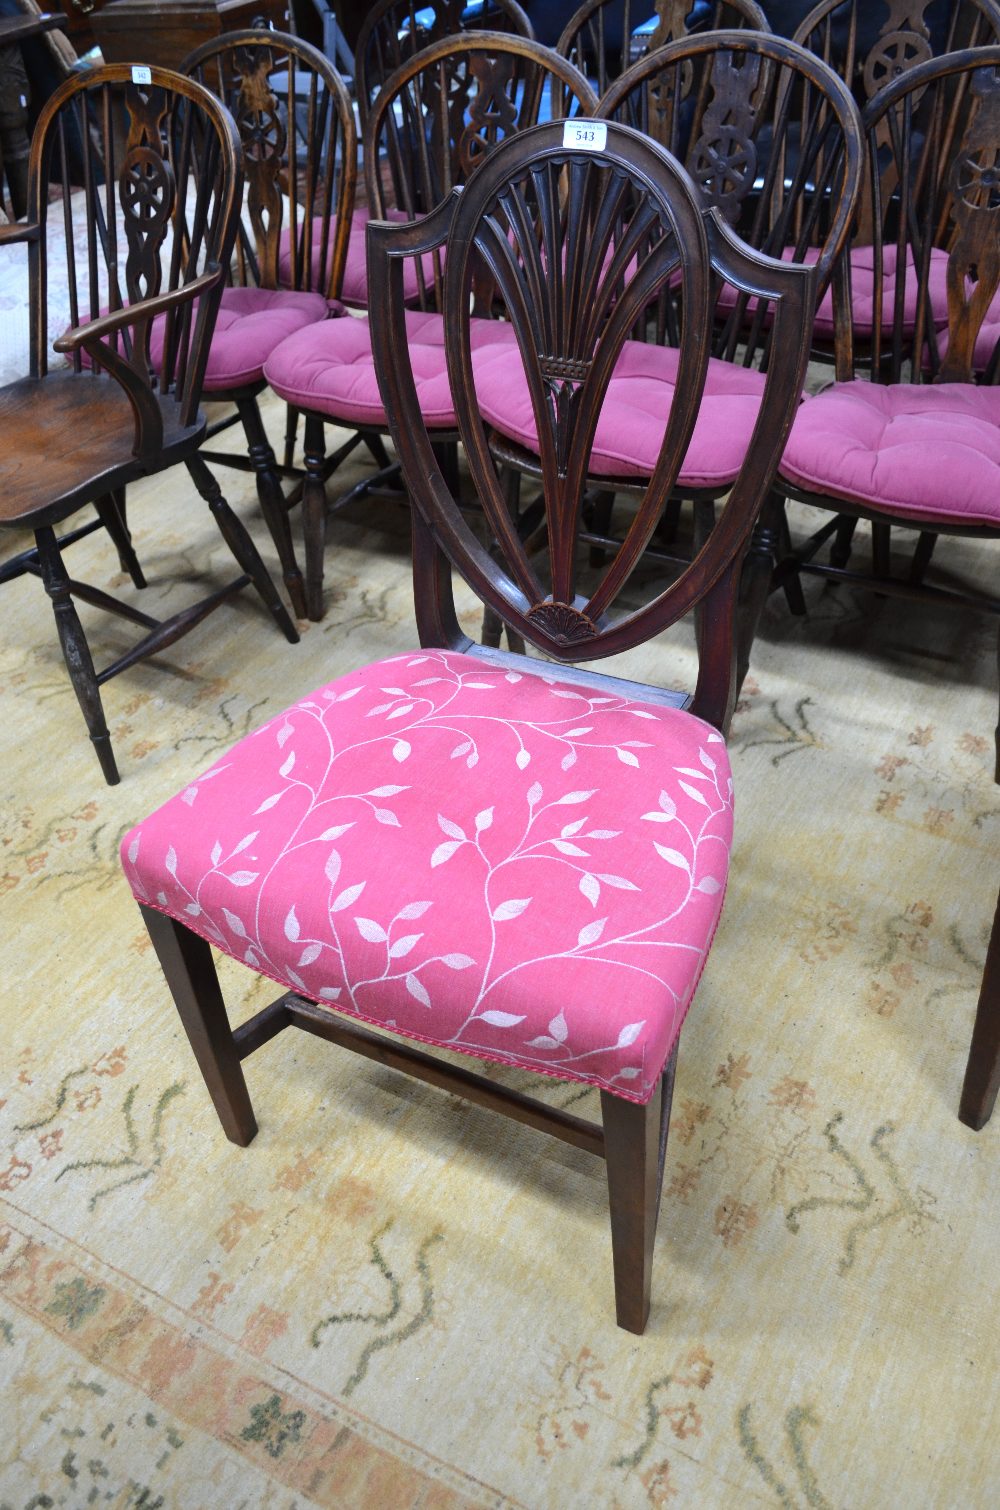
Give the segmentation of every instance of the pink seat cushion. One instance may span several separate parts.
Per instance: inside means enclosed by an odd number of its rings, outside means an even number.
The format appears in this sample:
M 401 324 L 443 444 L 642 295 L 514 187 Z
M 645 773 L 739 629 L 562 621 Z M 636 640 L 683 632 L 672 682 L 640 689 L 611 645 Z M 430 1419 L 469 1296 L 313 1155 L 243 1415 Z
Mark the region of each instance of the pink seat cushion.
M 561 684 L 557 675 L 505 672 L 469 655 L 417 650 L 352 672 L 296 703 L 249 736 L 123 839 L 122 859 L 134 896 L 197 931 L 214 946 L 315 1002 L 414 1038 L 472 1055 L 606 1088 L 631 1101 L 648 1101 L 682 1024 L 715 931 L 727 877 L 732 821 L 730 767 L 720 734 L 689 714 Z
M 870 338 L 874 328 L 875 280 L 874 247 L 862 245 L 850 248 L 852 320 L 855 337 Z M 947 298 L 946 289 L 947 251 L 931 248 L 928 288 L 934 324 L 940 328 L 947 324 Z M 890 330 L 893 322 L 897 263 L 897 248 L 892 244 L 883 248 L 883 330 Z M 912 253 L 908 248 L 904 289 L 903 332 L 912 335 L 916 319 L 917 285 Z M 817 338 L 831 341 L 835 334 L 833 290 L 829 288 L 818 306 L 814 323 L 814 333 Z M 721 312 L 733 309 L 738 293 L 730 284 L 723 284 L 718 303 Z M 818 261 L 818 249 L 806 249 L 801 260 L 809 266 Z M 788 247 L 782 253 L 782 260 L 794 261 L 794 248 Z M 750 298 L 746 308 L 752 316 L 756 301 Z
M 966 384 L 919 385 L 885 385 L 859 381 L 836 385 L 805 402 L 798 412 L 780 467 L 784 478 L 808 491 L 869 503 L 888 511 L 968 525 L 1000 523 L 1000 389 Z
M 656 465 L 674 392 L 678 358 L 676 349 L 638 342 L 625 343 L 607 390 L 596 432 L 589 470 L 597 476 L 648 476 Z M 765 379 L 755 371 L 712 358 L 702 404 L 678 484 L 693 488 L 711 488 L 731 484 L 739 470 L 757 417 Z M 509 350 L 484 348 L 474 352 L 473 363 L 477 397 L 482 416 L 503 435 L 538 454 L 537 433 L 524 366 Z
M 226 287 L 223 292 L 208 359 L 204 384 L 204 392 L 235 389 L 262 380 L 265 361 L 273 349 L 287 337 L 304 328 L 325 320 L 329 307 L 326 300 L 319 294 L 245 287 Z M 154 322 L 150 345 L 153 366 L 158 366 L 162 350 L 164 323 L 162 318 Z
M 366 230 L 371 217 L 369 209 L 357 206 L 352 217 L 340 298 L 352 305 L 368 306 Z M 320 280 L 323 224 L 322 218 L 313 221 L 313 238 L 311 260 L 311 281 L 315 287 Z M 420 291 L 416 260 L 406 259 L 403 269 L 404 297 L 409 300 L 416 298 Z M 289 249 L 289 233 L 286 229 L 282 234 L 279 249 L 279 281 L 286 286 L 291 283 L 291 259 Z M 433 257 L 428 254 L 423 260 L 425 288 L 433 289 L 434 271 Z M 405 223 L 410 218 L 400 211 L 389 210 L 386 216 L 389 220 Z M 332 223 L 328 236 L 328 258 L 334 232 Z
M 386 419 L 375 371 L 367 316 L 358 318 L 350 317 L 309 327 L 286 340 L 270 356 L 264 366 L 265 378 L 279 397 L 303 409 L 317 411 L 343 423 L 384 426 Z M 435 428 L 452 428 L 456 421 L 446 369 L 443 319 L 438 314 L 409 311 L 405 314 L 408 350 L 425 424 Z M 511 326 L 494 320 L 473 320 L 473 346 L 499 345 L 508 349 L 515 339 Z

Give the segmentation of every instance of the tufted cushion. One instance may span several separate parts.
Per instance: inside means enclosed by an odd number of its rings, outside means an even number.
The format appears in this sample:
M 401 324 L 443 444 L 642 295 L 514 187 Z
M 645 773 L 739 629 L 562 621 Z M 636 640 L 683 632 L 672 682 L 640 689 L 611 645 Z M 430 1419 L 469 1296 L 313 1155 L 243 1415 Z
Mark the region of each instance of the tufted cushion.
M 603 1087 L 633 1101 L 648 1101 L 679 1031 L 714 934 L 726 884 L 732 821 L 730 768 L 721 735 L 689 714 L 572 687 L 553 675 L 500 671 L 467 654 L 419 650 L 354 671 L 303 699 L 240 743 L 122 840 L 123 864 L 136 899 L 165 911 L 238 960 L 322 1005 L 449 1049 Z
M 869 245 L 850 248 L 852 318 L 855 337 L 870 338 L 874 327 L 875 267 L 873 247 Z M 947 296 L 946 289 L 947 251 L 931 248 L 928 290 L 935 324 L 940 328 L 947 324 Z M 895 245 L 883 247 L 883 331 L 892 329 L 896 283 L 897 253 Z M 912 253 L 908 248 L 904 289 L 903 332 L 912 335 L 916 317 L 917 288 Z M 835 333 L 833 291 L 830 287 L 817 308 L 813 332 L 818 339 L 833 340 Z M 732 285 L 723 284 L 717 304 L 722 312 L 733 309 L 738 293 Z M 809 266 L 818 261 L 818 249 L 807 248 L 801 260 Z M 794 248 L 783 249 L 782 260 L 794 261 Z M 747 306 L 748 314 L 752 314 L 757 301 L 750 299 Z
M 327 322 L 304 329 L 280 345 L 265 363 L 264 374 L 272 389 L 283 399 L 299 407 L 319 411 L 340 422 L 384 426 L 386 419 L 375 373 L 367 316 Z M 452 428 L 456 420 L 447 376 L 442 316 L 409 310 L 405 316 L 409 353 L 423 416 L 428 427 Z M 514 338 L 510 325 L 486 319 L 472 321 L 474 346 L 497 344 L 508 349 Z
M 261 380 L 266 356 L 287 337 L 326 318 L 328 311 L 327 301 L 318 294 L 245 287 L 227 287 L 223 292 L 208 359 L 204 384 L 204 392 L 235 389 Z M 154 322 L 150 343 L 151 357 L 154 367 L 158 365 L 162 350 L 164 322 L 162 318 Z
M 601 476 L 649 476 L 656 463 L 673 397 L 678 359 L 676 349 L 628 341 L 623 347 L 608 388 L 595 436 L 589 472 Z M 712 358 L 702 404 L 679 481 L 681 485 L 695 488 L 724 486 L 732 482 L 740 468 L 757 417 L 764 380 L 759 373 Z M 537 453 L 537 434 L 528 386 L 522 363 L 508 350 L 485 347 L 474 352 L 473 365 L 477 397 L 482 415 L 502 434 Z
M 341 291 L 341 298 L 349 304 L 366 306 L 368 302 L 366 232 L 371 215 L 369 209 L 359 206 L 353 212 Z M 323 223 L 322 218 L 313 221 L 313 235 L 311 281 L 316 286 L 320 276 Z M 289 249 L 289 233 L 286 229 L 282 234 L 279 247 L 279 280 L 285 287 L 291 283 L 291 261 Z M 420 291 L 415 259 L 406 259 L 403 269 L 404 297 L 409 300 L 417 297 Z M 425 287 L 433 289 L 434 267 L 433 257 L 429 254 L 423 259 Z M 405 224 L 409 218 L 405 213 L 390 209 L 385 218 Z M 331 222 L 328 247 L 332 247 L 333 226 Z
M 782 476 L 805 490 L 866 502 L 888 510 L 962 524 L 1000 525 L 1000 389 L 963 384 L 921 385 L 885 385 L 860 381 L 836 385 L 804 403 L 798 412 L 781 464 Z

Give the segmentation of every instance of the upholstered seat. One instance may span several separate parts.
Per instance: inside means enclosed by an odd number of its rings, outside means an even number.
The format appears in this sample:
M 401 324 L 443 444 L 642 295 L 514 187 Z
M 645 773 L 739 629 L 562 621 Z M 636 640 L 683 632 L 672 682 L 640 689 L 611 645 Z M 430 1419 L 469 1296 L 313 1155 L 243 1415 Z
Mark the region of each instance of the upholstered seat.
M 720 733 L 690 714 L 567 684 L 553 674 L 505 672 L 463 653 L 419 650 L 351 672 L 280 713 L 125 837 L 122 858 L 135 898 L 170 915 L 223 951 L 312 1000 L 416 1039 L 568 1079 L 590 1082 L 642 1103 L 653 1094 L 694 992 L 722 907 L 732 830 L 732 782 Z
M 936 385 L 880 384 L 857 381 L 836 385 L 802 404 L 780 463 L 782 477 L 797 488 L 859 502 L 908 517 L 975 526 L 1000 524 L 1000 389 L 956 382 Z
M 319 293 L 286 289 L 276 290 L 249 286 L 226 288 L 223 293 L 209 355 L 203 387 L 205 392 L 230 390 L 261 381 L 265 361 L 276 345 L 301 329 L 326 319 L 331 310 L 328 301 Z M 151 358 L 154 366 L 158 365 L 162 349 L 164 322 L 161 318 L 151 332 Z
M 356 206 L 352 217 L 340 297 L 349 304 L 365 307 L 368 302 L 366 239 L 367 224 L 371 218 L 370 210 L 362 206 Z M 319 218 L 313 222 L 312 265 L 312 284 L 317 287 L 321 266 L 323 221 Z M 413 259 L 404 263 L 403 276 L 404 296 L 409 300 L 417 297 L 420 288 L 417 261 Z M 283 286 L 291 286 L 291 257 L 289 247 L 289 234 L 286 230 L 282 235 L 279 253 L 279 280 Z M 434 278 L 433 258 L 423 258 L 423 270 L 426 287 L 432 287 Z M 402 211 L 389 209 L 384 218 L 404 223 L 408 218 Z
M 264 364 L 265 379 L 281 398 L 298 407 L 327 416 L 346 425 L 385 425 L 385 414 L 374 369 L 370 331 L 367 317 L 347 318 L 307 327 L 280 344 Z M 443 320 L 439 314 L 408 310 L 406 317 L 407 339 L 423 415 L 429 427 L 451 429 L 456 419 L 447 376 Z M 476 348 L 496 345 L 509 351 L 515 340 L 510 325 L 485 319 L 473 322 L 473 342 Z
M 847 254 L 850 261 L 852 329 L 858 339 L 870 338 L 874 327 L 875 285 L 875 249 L 870 245 L 850 247 Z M 947 251 L 933 247 L 929 254 L 928 290 L 931 317 L 936 328 L 943 329 L 947 324 Z M 892 329 L 894 323 L 898 254 L 894 244 L 882 248 L 882 323 L 884 331 Z M 912 252 L 908 248 L 904 281 L 903 312 L 899 329 L 905 335 L 912 335 L 916 321 L 918 282 Z M 814 324 L 814 336 L 820 341 L 831 341 L 835 338 L 834 296 L 832 288 L 826 291 L 817 308 Z M 800 260 L 808 266 L 819 261 L 820 251 L 816 248 L 806 248 L 797 260 L 795 248 L 789 247 L 782 251 L 783 261 Z M 736 305 L 737 290 L 726 283 L 720 291 L 718 303 L 720 311 L 728 311 Z M 751 298 L 747 303 L 748 315 L 753 314 L 757 302 Z
M 675 349 L 633 341 L 625 343 L 608 386 L 597 427 L 588 471 L 595 476 L 650 476 L 658 458 L 674 393 L 678 357 Z M 678 484 L 686 488 L 715 488 L 731 482 L 740 469 L 758 413 L 765 380 L 758 371 L 711 358 L 705 392 Z M 478 406 L 484 418 L 502 435 L 537 453 L 537 430 L 522 362 L 507 350 L 483 345 L 472 353 Z

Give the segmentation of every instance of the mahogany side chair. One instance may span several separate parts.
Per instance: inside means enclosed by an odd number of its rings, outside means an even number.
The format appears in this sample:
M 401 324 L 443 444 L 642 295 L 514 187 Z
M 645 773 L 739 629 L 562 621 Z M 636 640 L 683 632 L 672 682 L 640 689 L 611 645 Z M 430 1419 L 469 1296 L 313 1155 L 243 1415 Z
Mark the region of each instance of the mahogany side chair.
M 349 673 L 278 714 L 124 838 L 122 860 L 227 1137 L 245 1146 L 257 1130 L 240 1061 L 277 1032 L 293 1024 L 539 1128 L 606 1159 L 618 1325 L 638 1334 L 645 1329 L 677 1040 L 720 916 L 730 851 L 732 784 L 724 737 L 735 691 L 733 632 L 741 556 L 799 400 L 817 271 L 756 256 L 705 202 L 679 162 L 641 134 L 609 122 L 604 145 L 567 147 L 564 123 L 546 123 L 506 140 L 424 221 L 369 230 L 375 353 L 384 406 L 413 506 L 413 571 L 419 648 Z M 632 570 L 681 471 L 706 385 L 716 276 L 731 278 L 773 304 L 779 361 L 764 376 L 759 417 L 718 524 L 679 581 L 644 594 Z M 581 504 L 603 396 L 636 315 L 667 283 L 680 283 L 683 314 L 676 399 L 626 546 L 601 572 L 589 572 L 576 544 Z M 547 529 L 539 552 L 530 552 L 511 522 L 475 398 L 472 293 L 486 272 L 516 334 L 511 360 L 527 370 L 540 433 Z M 419 392 L 418 358 L 409 339 L 403 276 L 405 258 L 446 250 L 445 319 L 447 370 L 460 438 L 503 559 L 484 548 L 441 466 Z M 571 665 L 630 649 L 661 633 L 699 603 L 705 613 L 694 699 Z M 470 1070 L 453 1068 L 405 1039 L 600 1089 L 601 1124 L 555 1109 Z M 278 981 L 281 995 L 250 1021 L 231 1031 L 213 968 L 213 946 Z M 458 627 L 452 572 L 548 660 L 475 645 Z M 401 1035 L 390 1042 L 361 1023 Z
M 683 38 L 647 54 L 615 81 L 599 103 L 596 117 L 630 123 L 682 158 L 706 198 L 749 244 L 764 254 L 817 266 L 819 293 L 827 286 L 847 239 L 861 184 L 863 156 L 860 114 L 845 85 L 819 60 L 788 40 L 746 29 Z M 754 427 L 774 340 L 770 311 L 748 293 L 725 283 L 719 286 L 703 409 L 678 482 L 678 493 L 646 550 L 647 561 L 672 566 L 679 558 L 673 538 L 681 500 L 692 502 L 695 534 L 711 529 L 717 502 L 731 486 Z M 642 489 L 656 461 L 677 378 L 678 317 L 674 292 L 667 288 L 656 306 L 645 309 L 610 381 L 592 455 L 591 500 L 582 536 L 596 554 L 622 548 L 615 512 L 628 518 L 635 488 Z M 540 464 L 532 404 L 523 374 L 511 374 L 501 349 L 484 349 L 474 358 L 482 411 L 493 427 L 495 458 L 521 476 L 536 477 Z M 754 533 L 745 574 L 743 615 L 752 627 L 769 592 L 783 518 L 779 510 L 771 510 Z M 779 141 L 793 129 L 807 146 L 789 175 L 778 152 L 761 161 L 756 148 L 762 134 Z M 740 665 L 744 674 L 752 633 L 741 636 Z
M 956 587 L 954 580 L 926 581 L 938 535 L 1000 536 L 1000 209 L 996 164 L 1000 156 L 1000 45 L 966 50 L 920 64 L 878 93 L 865 112 L 873 234 L 874 287 L 869 359 L 857 362 L 849 317 L 837 349 L 836 382 L 803 404 L 781 466 L 778 487 L 782 496 L 834 511 L 835 516 L 779 563 L 776 583 L 800 572 L 869 586 L 883 596 L 895 595 L 937 606 L 964 605 L 1000 614 L 1000 596 L 986 589 Z M 873 522 L 871 571 L 816 558 L 821 546 L 839 533 L 842 517 Z M 909 563 L 892 560 L 889 526 L 919 532 Z M 942 248 L 947 321 L 942 327 L 934 292 Z M 892 275 L 900 265 L 914 270 L 909 286 Z M 996 774 L 1000 780 L 1000 730 Z
M 764 10 L 752 0 L 715 0 L 699 7 L 679 0 L 585 0 L 566 25 L 555 48 L 585 74 L 601 96 L 632 63 L 667 43 L 707 31 L 738 29 L 744 27 L 765 32 L 770 30 Z
M 62 653 L 107 783 L 119 780 L 99 688 L 139 660 L 163 651 L 233 593 L 252 583 L 290 643 L 298 634 L 252 541 L 198 452 L 206 428 L 199 401 L 226 269 L 232 253 L 242 181 L 239 138 L 231 117 L 204 88 L 169 71 L 114 65 L 65 80 L 42 109 L 31 145 L 28 222 L 0 227 L 0 246 L 23 241 L 28 247 L 31 314 L 30 375 L 0 390 L 4 444 L 0 459 L 0 528 L 34 532 L 34 544 L 0 569 L 0 582 L 28 572 L 40 578 L 52 604 Z M 146 586 L 124 518 L 126 484 L 182 460 L 240 567 L 240 576 L 162 622 L 102 589 L 69 578 L 62 548 L 104 525 L 136 587 Z M 97 671 L 73 599 L 119 614 L 145 631 L 139 643 Z M 48 305 L 48 251 L 57 244 L 65 248 L 69 289 L 69 328 Z M 58 537 L 56 529 L 87 505 L 95 505 L 99 516 Z M 50 364 L 49 342 L 63 360 Z M 124 111 L 125 145 L 117 132 Z
M 262 372 L 266 358 L 285 337 L 329 317 L 340 293 L 346 265 L 357 174 L 357 140 L 352 105 L 346 88 L 332 64 L 313 46 L 292 36 L 258 29 L 228 33 L 204 43 L 185 58 L 180 70 L 210 90 L 230 108 L 240 133 L 245 163 L 245 192 L 230 283 L 224 289 L 202 388 L 214 400 L 234 404 L 246 438 L 247 455 L 205 453 L 210 460 L 254 470 L 260 504 L 278 553 L 287 592 L 296 615 L 305 616 L 305 591 L 295 554 L 278 464 L 261 419 L 257 399 L 267 386 Z M 226 418 L 211 427 L 210 438 L 235 421 Z
M 479 31 L 444 39 L 421 51 L 390 76 L 372 107 L 365 129 L 364 160 L 370 207 L 377 218 L 406 222 L 426 216 L 501 141 L 536 122 L 544 90 L 554 84 L 579 114 L 590 114 L 597 100 L 579 71 L 548 48 L 522 37 Z M 397 472 L 384 450 L 381 468 L 328 504 L 326 481 L 363 439 L 376 454 L 389 430 L 374 368 L 368 316 L 313 325 L 284 341 L 267 360 L 264 373 L 274 392 L 306 415 L 303 511 L 307 609 L 310 619 L 322 619 L 326 514 L 338 511 Z M 455 419 L 445 375 L 444 333 L 441 309 L 444 264 L 439 251 L 411 263 L 405 274 L 408 338 L 419 377 L 425 416 L 442 446 L 455 442 Z M 476 337 L 485 344 L 508 344 L 512 336 L 507 323 L 489 318 L 490 309 L 477 303 Z M 327 422 L 345 426 L 354 433 L 330 458 L 326 455 L 324 431 Z

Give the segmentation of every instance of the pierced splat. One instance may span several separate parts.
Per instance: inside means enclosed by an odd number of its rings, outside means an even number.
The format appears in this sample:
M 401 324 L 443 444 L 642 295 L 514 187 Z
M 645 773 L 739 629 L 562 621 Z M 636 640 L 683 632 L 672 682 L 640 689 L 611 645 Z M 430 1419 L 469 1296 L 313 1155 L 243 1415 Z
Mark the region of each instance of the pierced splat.
M 731 222 L 736 219 L 741 204 L 756 180 L 758 156 L 754 138 L 757 122 L 754 99 L 761 77 L 762 59 L 749 55 L 744 56 L 737 67 L 737 55 L 720 51 L 715 58 L 711 74 L 712 98 L 702 118 L 700 131 L 688 163 L 691 174 L 711 200 Z
M 244 153 L 244 169 L 247 186 L 247 211 L 256 241 L 260 282 L 265 287 L 277 287 L 279 247 L 284 208 L 279 179 L 287 148 L 287 134 L 277 99 L 268 79 L 276 65 L 271 50 L 266 48 L 241 48 L 234 56 L 238 94 L 231 102 Z
M 146 86 L 127 85 L 124 93 L 129 125 L 125 156 L 119 178 L 119 196 L 128 248 L 125 272 L 125 302 L 135 303 L 159 293 L 161 280 L 160 250 L 174 209 L 176 190 L 173 170 L 163 154 L 161 139 L 168 103 L 165 90 Z
M 517 127 L 518 111 L 513 98 L 514 59 L 508 55 L 493 57 L 482 52 L 469 56 L 469 92 L 467 116 L 457 140 L 456 153 L 463 179 L 475 167 L 484 154 L 488 152 L 505 136 Z
M 924 15 L 931 0 L 889 0 L 888 9 L 889 13 L 880 31 L 878 40 L 865 59 L 861 69 L 866 97 L 870 99 L 882 87 L 932 56 L 931 35 Z
M 979 104 L 951 168 L 950 185 L 953 196 L 954 233 L 951 241 L 947 272 L 949 344 L 937 381 L 972 381 L 974 348 L 984 318 L 992 304 L 1000 281 L 1000 77 L 984 68 L 972 76 L 972 92 Z

